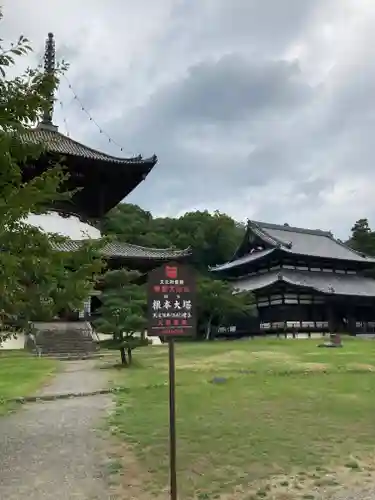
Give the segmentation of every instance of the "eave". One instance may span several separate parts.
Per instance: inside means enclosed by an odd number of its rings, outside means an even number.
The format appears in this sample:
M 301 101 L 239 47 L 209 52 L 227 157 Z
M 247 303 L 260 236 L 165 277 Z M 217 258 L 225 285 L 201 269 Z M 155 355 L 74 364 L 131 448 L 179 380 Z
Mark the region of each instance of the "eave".
M 263 274 L 254 276 L 234 282 L 232 285 L 236 291 L 255 291 L 264 289 L 273 285 L 278 282 L 283 282 L 293 286 L 305 288 L 325 295 L 334 296 L 342 296 L 375 297 L 375 279 L 365 277 L 357 275 L 344 275 L 333 273 L 329 273 L 306 271 L 283 270 L 281 271 L 273 271 Z
M 102 256 L 107 259 L 143 260 L 152 261 L 167 261 L 183 259 L 190 256 L 192 252 L 190 247 L 183 250 L 179 250 L 171 248 L 167 248 L 161 249 L 144 247 L 122 242 L 108 242 L 100 251 Z M 85 240 L 66 240 L 66 241 L 53 245 L 54 249 L 61 252 L 71 252 L 78 251 L 83 244 Z
M 26 131 L 22 137 L 25 142 L 43 147 L 42 154 L 37 160 L 33 160 L 23 168 L 24 182 L 28 182 L 36 176 L 41 174 L 55 163 L 60 162 L 66 169 L 69 174 L 69 178 L 64 186 L 64 190 L 78 190 L 69 201 L 55 203 L 49 208 L 74 215 L 86 220 L 93 220 L 101 218 L 135 189 L 145 179 L 157 163 L 156 155 L 146 158 L 139 156 L 128 158 L 121 158 L 106 154 L 88 147 L 56 131 L 40 127 Z
M 246 255 L 233 261 L 228 262 L 208 269 L 212 272 L 223 272 L 235 268 L 248 264 L 248 263 L 257 261 L 262 259 L 267 256 L 271 255 L 276 249 L 274 248 L 265 250 Z
M 330 231 L 315 230 L 257 222 L 249 220 L 244 238 L 230 261 L 211 269 L 213 271 L 223 271 L 232 269 L 257 260 L 264 257 L 277 250 L 286 257 L 299 260 L 315 261 L 325 263 L 329 261 L 335 262 L 335 266 L 341 262 L 344 266 L 357 265 L 363 268 L 375 266 L 375 258 L 371 257 L 352 249 L 340 241 L 335 239 Z M 251 246 L 249 241 L 253 236 L 266 249 L 253 253 L 248 253 Z

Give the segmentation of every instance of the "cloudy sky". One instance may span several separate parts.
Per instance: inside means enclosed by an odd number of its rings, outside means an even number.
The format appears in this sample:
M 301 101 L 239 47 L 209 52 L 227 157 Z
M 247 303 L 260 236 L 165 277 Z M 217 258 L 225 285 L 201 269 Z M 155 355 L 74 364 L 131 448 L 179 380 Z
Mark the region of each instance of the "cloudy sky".
M 104 130 L 123 147 L 126 154 L 158 155 L 159 162 L 147 180 L 126 199 L 158 215 L 178 215 L 188 210 L 204 209 L 225 211 L 239 220 L 253 219 L 333 230 L 338 237 L 346 237 L 355 219 L 367 216 L 375 226 L 375 199 L 373 195 L 375 178 L 375 0 L 64 0 L 2 0 L 4 19 L 1 28 L 1 38 L 12 39 L 23 33 L 31 39 L 35 50 L 34 61 L 40 58 L 47 31 L 54 31 L 59 56 L 71 63 L 67 76 L 78 96 Z M 80 109 L 63 79 L 58 96 L 64 106 L 57 105 L 55 121 L 61 131 L 91 146 L 118 155 L 122 154 L 118 147 L 110 144 Z

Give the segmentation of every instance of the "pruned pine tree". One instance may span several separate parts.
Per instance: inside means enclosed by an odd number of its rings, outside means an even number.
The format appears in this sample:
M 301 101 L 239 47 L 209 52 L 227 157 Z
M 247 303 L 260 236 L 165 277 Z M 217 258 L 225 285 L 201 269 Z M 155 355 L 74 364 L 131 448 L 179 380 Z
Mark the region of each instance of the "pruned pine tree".
M 132 364 L 132 351 L 136 348 L 147 344 L 147 340 L 144 337 L 144 331 L 147 325 L 146 312 L 146 290 L 144 285 L 137 283 L 141 275 L 136 271 L 130 271 L 126 269 L 108 271 L 104 276 L 102 282 L 102 293 L 100 298 L 102 302 L 102 306 L 98 309 L 99 317 L 94 323 L 98 333 L 110 335 L 109 339 L 102 342 L 103 347 L 120 351 L 122 365 L 126 366 Z

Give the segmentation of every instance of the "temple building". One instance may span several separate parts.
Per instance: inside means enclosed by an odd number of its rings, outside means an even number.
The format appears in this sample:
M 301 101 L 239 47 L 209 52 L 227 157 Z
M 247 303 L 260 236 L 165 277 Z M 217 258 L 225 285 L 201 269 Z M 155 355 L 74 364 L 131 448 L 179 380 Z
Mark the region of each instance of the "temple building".
M 254 295 L 259 316 L 261 332 L 266 333 L 282 333 L 343 332 L 354 333 L 374 331 L 375 323 L 375 279 L 368 276 L 368 272 L 375 269 L 375 259 L 358 252 L 334 238 L 331 232 L 291 227 L 287 224 L 279 225 L 253 221 L 249 220 L 244 238 L 230 261 L 210 269 L 214 275 L 232 281 L 234 289 L 251 291 Z
M 75 251 L 83 239 L 92 238 L 97 239 L 101 237 L 101 222 L 104 216 L 145 180 L 158 161 L 156 155 L 144 159 L 141 155 L 131 158 L 121 158 L 112 156 L 82 144 L 61 133 L 53 122 L 53 103 L 54 98 L 52 94 L 50 107 L 45 113 L 43 119 L 35 128 L 29 130 L 25 138 L 28 142 L 44 145 L 45 153 L 22 171 L 25 182 L 42 173 L 51 165 L 61 162 L 70 174 L 63 189 L 75 192 L 71 198 L 57 202 L 52 206 L 50 214 L 38 215 L 30 215 L 29 222 L 69 237 L 70 241 L 63 244 L 58 250 Z M 106 245 L 102 251 L 105 258 L 109 260 L 109 267 L 127 267 L 145 272 L 168 260 L 182 260 L 190 255 L 190 250 L 162 249 L 147 248 L 120 242 L 113 242 Z M 55 71 L 55 45 L 53 34 L 49 32 L 45 48 L 45 69 L 46 73 Z M 79 227 L 81 236 L 76 235 Z
M 24 138 L 28 143 L 41 144 L 45 147 L 45 152 L 39 159 L 24 167 L 23 172 L 23 178 L 25 182 L 42 173 L 52 165 L 62 161 L 70 176 L 64 186 L 66 191 L 77 190 L 70 199 L 57 202 L 51 207 L 53 211 L 66 216 L 74 216 L 100 231 L 100 221 L 107 212 L 119 203 L 145 179 L 157 163 L 156 154 L 146 159 L 140 155 L 132 158 L 121 158 L 112 156 L 84 145 L 59 132 L 57 127 L 53 122 L 53 110 L 54 96 L 51 95 L 51 107 L 44 112 L 43 120 L 35 128 L 29 129 Z M 46 43 L 45 56 L 45 72 L 55 73 L 55 45 L 52 33 L 49 33 Z
M 28 222 L 39 227 L 44 231 L 59 233 L 70 238 L 56 250 L 74 251 L 84 239 L 101 237 L 101 222 L 104 216 L 138 186 L 147 176 L 156 165 L 158 158 L 154 155 L 146 159 L 141 156 L 130 158 L 121 158 L 112 156 L 84 145 L 61 133 L 53 122 L 53 107 L 54 97 L 52 94 L 50 109 L 46 111 L 42 121 L 34 128 L 27 131 L 25 138 L 26 142 L 44 145 L 44 152 L 42 156 L 23 168 L 23 179 L 26 183 L 36 176 L 41 174 L 52 165 L 61 162 L 70 174 L 64 189 L 68 192 L 77 190 L 69 200 L 60 201 L 52 205 L 49 213 L 38 215 L 29 214 Z M 145 273 L 164 262 L 172 260 L 177 261 L 188 259 L 190 255 L 190 249 L 183 250 L 146 248 L 122 242 L 110 242 L 102 250 L 103 256 L 107 259 L 109 268 L 127 267 Z M 75 320 L 91 319 L 92 310 L 97 309 L 100 304 L 99 292 L 88 298 Z M 45 61 L 45 72 L 55 71 L 55 44 L 51 32 L 46 40 Z M 23 339 L 14 340 L 5 343 L 5 348 L 23 347 Z

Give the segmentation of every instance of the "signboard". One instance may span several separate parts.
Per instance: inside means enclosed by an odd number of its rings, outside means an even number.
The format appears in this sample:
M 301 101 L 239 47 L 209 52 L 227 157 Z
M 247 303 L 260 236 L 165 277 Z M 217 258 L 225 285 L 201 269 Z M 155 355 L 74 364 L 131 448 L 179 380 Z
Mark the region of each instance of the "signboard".
M 148 276 L 148 336 L 170 336 L 195 335 L 196 331 L 196 299 L 195 292 L 196 292 L 194 271 L 188 266 L 177 263 L 168 263 L 150 272 Z
M 196 334 L 196 292 L 194 271 L 188 266 L 177 263 L 168 263 L 150 272 L 148 276 L 148 336 L 163 336 L 168 338 L 169 364 L 169 420 L 170 442 L 170 500 L 177 500 L 177 478 L 176 455 L 176 417 L 175 394 L 175 357 L 174 338 L 179 336 L 186 335 L 192 336 Z

